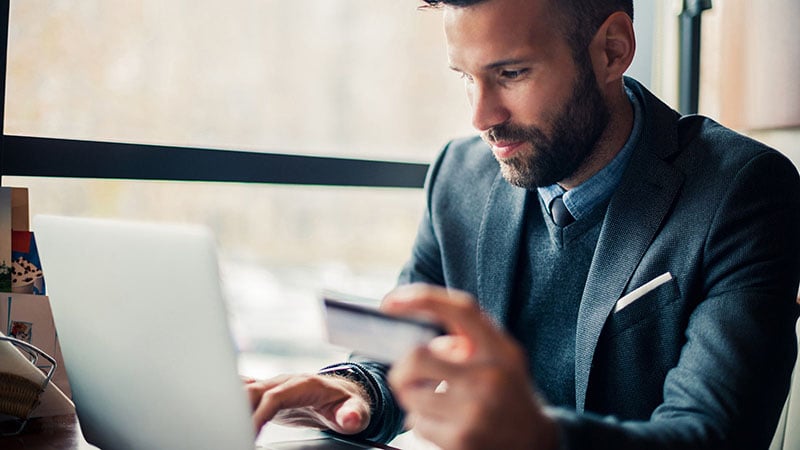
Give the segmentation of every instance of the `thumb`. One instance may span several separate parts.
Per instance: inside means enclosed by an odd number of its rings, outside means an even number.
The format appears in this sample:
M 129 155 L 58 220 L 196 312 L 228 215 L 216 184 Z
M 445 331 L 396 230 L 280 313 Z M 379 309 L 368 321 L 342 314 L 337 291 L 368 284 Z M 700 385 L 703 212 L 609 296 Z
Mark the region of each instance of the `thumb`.
M 336 429 L 334 431 L 344 434 L 354 434 L 363 431 L 369 425 L 370 417 L 369 407 L 362 399 L 356 398 L 351 398 L 344 402 L 337 410 L 335 414 L 335 421 Z

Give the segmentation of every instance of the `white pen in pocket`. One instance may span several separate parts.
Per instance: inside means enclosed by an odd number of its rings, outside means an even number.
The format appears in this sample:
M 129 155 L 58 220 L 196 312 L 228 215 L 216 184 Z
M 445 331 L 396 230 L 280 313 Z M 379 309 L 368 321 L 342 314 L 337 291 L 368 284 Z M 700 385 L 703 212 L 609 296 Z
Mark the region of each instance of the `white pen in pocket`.
M 614 311 L 614 314 L 618 312 L 651 291 L 673 279 L 671 272 L 667 272 L 648 282 L 619 299 L 616 304 Z

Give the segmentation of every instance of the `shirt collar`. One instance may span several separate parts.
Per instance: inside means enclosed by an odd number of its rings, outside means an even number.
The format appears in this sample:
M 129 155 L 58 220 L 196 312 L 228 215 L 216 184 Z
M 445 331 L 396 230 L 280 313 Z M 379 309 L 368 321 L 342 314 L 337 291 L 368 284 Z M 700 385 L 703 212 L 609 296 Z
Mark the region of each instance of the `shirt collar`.
M 633 124 L 631 133 L 627 141 L 615 157 L 602 169 L 590 178 L 571 190 L 567 191 L 557 184 L 543 187 L 537 189 L 549 213 L 550 211 L 550 204 L 555 197 L 562 195 L 565 206 L 576 220 L 586 216 L 598 205 L 608 199 L 619 183 L 632 153 L 639 141 L 643 126 L 642 111 L 640 101 L 634 93 L 626 87 L 625 89 L 633 108 Z

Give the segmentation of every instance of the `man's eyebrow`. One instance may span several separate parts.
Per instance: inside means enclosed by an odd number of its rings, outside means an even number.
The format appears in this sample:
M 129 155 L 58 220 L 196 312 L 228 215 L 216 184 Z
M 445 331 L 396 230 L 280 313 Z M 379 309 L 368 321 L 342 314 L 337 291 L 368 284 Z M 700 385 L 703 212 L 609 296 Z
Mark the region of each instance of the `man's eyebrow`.
M 523 64 L 527 62 L 527 60 L 519 58 L 512 58 L 510 59 L 500 60 L 489 64 L 483 67 L 489 70 L 498 68 L 506 66 L 510 66 Z
M 508 58 L 510 59 L 499 60 L 483 66 L 483 70 L 491 70 L 496 69 L 501 67 L 525 64 L 529 62 L 529 60 L 520 58 Z M 458 72 L 463 72 L 463 70 L 456 66 L 451 64 L 448 69 Z

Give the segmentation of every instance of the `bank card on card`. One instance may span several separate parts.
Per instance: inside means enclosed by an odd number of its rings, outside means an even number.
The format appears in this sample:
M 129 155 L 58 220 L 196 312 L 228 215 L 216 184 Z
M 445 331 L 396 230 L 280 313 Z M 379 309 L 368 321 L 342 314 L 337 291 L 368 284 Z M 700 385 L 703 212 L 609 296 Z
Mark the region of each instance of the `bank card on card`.
M 407 354 L 417 347 L 426 344 L 434 338 L 446 332 L 435 323 L 420 319 L 387 315 L 376 308 L 365 304 L 364 299 L 330 291 L 324 291 L 323 298 L 328 339 L 330 343 L 383 363 L 391 363 Z

